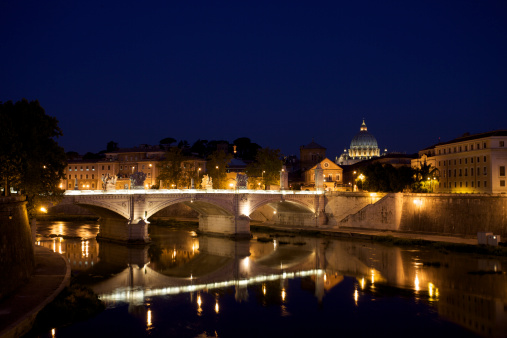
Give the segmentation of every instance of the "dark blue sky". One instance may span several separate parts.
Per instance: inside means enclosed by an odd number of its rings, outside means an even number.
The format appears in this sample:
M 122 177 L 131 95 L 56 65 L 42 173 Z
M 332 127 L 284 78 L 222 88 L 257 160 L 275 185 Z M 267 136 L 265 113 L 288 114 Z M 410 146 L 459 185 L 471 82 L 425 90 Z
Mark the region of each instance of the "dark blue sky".
M 57 117 L 64 134 L 59 142 L 67 151 L 94 152 L 104 149 L 108 141 L 113 140 L 126 147 L 147 143 L 154 144 L 166 136 L 193 142 L 198 139 L 233 139 L 245 136 L 265 147 L 280 148 L 284 154 L 298 154 L 300 145 L 315 141 L 328 148 L 328 157 L 339 155 L 358 131 L 363 117 L 381 147 L 394 151 L 415 152 L 441 139 L 445 141 L 464 134 L 507 128 L 507 1 L 306 1 L 171 1 L 82 1 L 21 1 L 0 1 L 0 100 L 38 99 L 48 114 Z

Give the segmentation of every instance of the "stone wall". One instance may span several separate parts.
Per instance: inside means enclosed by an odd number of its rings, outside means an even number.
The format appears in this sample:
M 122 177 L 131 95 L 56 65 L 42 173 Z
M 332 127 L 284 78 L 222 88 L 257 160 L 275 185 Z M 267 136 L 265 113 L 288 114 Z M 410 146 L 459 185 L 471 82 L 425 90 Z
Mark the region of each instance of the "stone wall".
M 2 299 L 15 289 L 27 281 L 32 274 L 34 267 L 34 251 L 30 226 L 26 209 L 25 196 L 12 196 L 10 197 L 0 197 L 0 299 Z
M 503 239 L 507 238 L 507 195 L 455 194 L 399 194 L 389 194 L 372 204 L 368 204 L 354 213 L 352 207 L 350 214 L 339 221 L 338 227 L 356 227 L 374 229 L 409 231 L 451 235 L 476 236 L 478 232 L 485 231 L 500 235 Z M 345 202 L 344 205 L 358 205 L 356 197 L 352 197 L 352 203 Z M 338 217 L 331 215 L 330 219 L 341 217 L 341 209 Z M 344 198 L 330 202 L 336 203 Z
M 484 231 L 492 232 L 502 236 L 502 239 L 507 239 L 507 195 L 468 194 L 403 194 L 403 212 L 400 226 L 400 230 L 409 231 L 415 231 L 476 236 L 477 232 Z
M 334 192 L 330 193 L 326 193 L 326 202 L 325 213 L 327 217 L 327 226 L 337 226 L 339 223 L 350 215 L 358 212 L 362 209 L 371 204 L 376 202 L 387 194 L 375 193 L 372 197 L 369 193 L 359 192 Z

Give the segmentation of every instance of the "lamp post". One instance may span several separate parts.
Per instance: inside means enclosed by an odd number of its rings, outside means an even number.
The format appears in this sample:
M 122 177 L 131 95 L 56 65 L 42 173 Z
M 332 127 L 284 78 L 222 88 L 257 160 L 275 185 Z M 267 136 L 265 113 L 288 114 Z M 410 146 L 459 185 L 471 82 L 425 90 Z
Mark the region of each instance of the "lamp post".
M 198 180 L 197 184 L 199 187 L 201 183 L 200 180 L 200 175 L 201 169 L 199 166 L 198 171 Z
M 263 178 L 263 176 L 265 172 L 263 169 L 262 174 L 262 180 L 261 178 L 262 182 L 263 186 L 264 186 L 264 190 L 265 190 L 265 186 Z
M 365 177 L 363 174 L 360 174 L 359 177 L 358 177 L 361 182 L 361 190 L 363 190 L 363 185 Z

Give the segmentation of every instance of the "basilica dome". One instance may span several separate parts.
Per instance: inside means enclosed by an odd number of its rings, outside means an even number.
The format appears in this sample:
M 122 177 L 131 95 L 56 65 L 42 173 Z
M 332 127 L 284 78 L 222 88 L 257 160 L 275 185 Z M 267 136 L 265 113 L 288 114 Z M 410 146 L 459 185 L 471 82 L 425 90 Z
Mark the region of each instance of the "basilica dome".
M 353 159 L 357 159 L 362 160 L 369 159 L 380 156 L 380 151 L 378 147 L 377 141 L 374 136 L 367 131 L 367 127 L 363 118 L 362 124 L 360 128 L 360 132 L 352 139 L 349 150 L 349 157 Z
M 351 149 L 364 148 L 378 148 L 378 145 L 376 140 L 374 136 L 367 131 L 367 128 L 365 123 L 363 119 L 363 122 L 360 129 L 360 132 L 355 135 L 351 142 L 350 147 Z

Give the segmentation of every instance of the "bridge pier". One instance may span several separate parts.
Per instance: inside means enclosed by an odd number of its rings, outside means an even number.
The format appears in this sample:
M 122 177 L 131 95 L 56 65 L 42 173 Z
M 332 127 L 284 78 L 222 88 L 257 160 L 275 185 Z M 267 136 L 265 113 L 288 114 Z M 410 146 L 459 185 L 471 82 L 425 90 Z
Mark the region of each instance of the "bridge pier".
M 215 235 L 226 236 L 238 238 L 251 238 L 250 227 L 250 218 L 244 215 L 235 216 L 219 215 L 201 215 L 199 218 L 199 231 L 206 234 Z
M 142 219 L 132 221 L 123 219 L 101 217 L 99 221 L 100 225 L 99 235 L 97 235 L 97 239 L 107 240 L 107 241 L 137 244 L 147 243 L 151 241 L 148 234 L 148 228 L 149 222 Z

